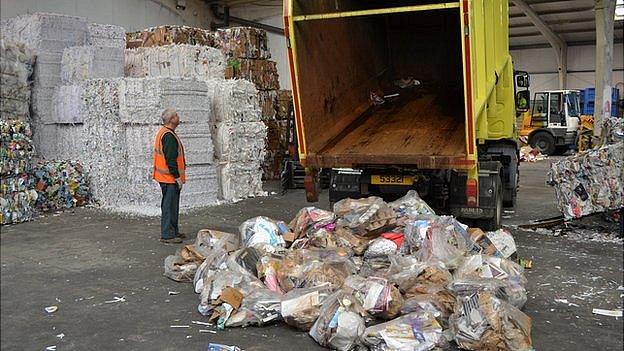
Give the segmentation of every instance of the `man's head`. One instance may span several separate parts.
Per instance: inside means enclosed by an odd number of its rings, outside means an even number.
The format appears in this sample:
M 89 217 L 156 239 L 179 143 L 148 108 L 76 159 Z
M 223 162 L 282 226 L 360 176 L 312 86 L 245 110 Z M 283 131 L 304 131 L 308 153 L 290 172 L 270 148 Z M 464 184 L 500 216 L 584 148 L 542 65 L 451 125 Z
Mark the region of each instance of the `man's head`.
M 180 124 L 180 119 L 178 115 L 176 110 L 173 108 L 166 108 L 163 112 L 161 116 L 163 125 L 171 128 L 174 129 Z

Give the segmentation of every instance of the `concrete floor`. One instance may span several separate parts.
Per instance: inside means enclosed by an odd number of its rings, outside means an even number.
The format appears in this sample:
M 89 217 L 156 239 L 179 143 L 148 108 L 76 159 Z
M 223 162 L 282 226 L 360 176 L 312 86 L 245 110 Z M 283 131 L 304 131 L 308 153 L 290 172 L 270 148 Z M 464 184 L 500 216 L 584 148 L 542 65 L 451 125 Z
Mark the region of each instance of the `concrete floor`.
M 32 222 L 3 228 L 0 237 L 1 269 L 1 350 L 42 350 L 55 344 L 59 350 L 205 350 L 209 342 L 235 344 L 247 350 L 307 350 L 320 349 L 311 338 L 284 325 L 261 328 L 230 329 L 213 334 L 200 333 L 193 320 L 204 320 L 196 311 L 198 300 L 190 284 L 177 283 L 163 277 L 163 259 L 178 247 L 157 242 L 159 227 L 158 219 L 126 219 L 89 208 L 69 212 L 49 215 Z M 622 244 L 577 241 L 513 229 L 520 256 L 533 259 L 534 268 L 527 272 L 529 298 L 524 310 L 533 320 L 533 337 L 535 350 L 623 350 L 623 321 L 619 319 L 592 314 L 592 308 L 622 309 L 622 292 L 617 289 L 623 285 Z M 193 234 L 202 228 L 236 231 L 239 223 L 253 216 L 262 215 L 289 221 L 300 208 L 306 205 L 303 191 L 292 191 L 283 196 L 252 199 L 236 204 L 211 208 L 181 217 L 181 227 L 184 232 Z M 521 165 L 521 187 L 517 211 L 504 221 L 507 225 L 525 223 L 532 219 L 558 215 L 552 190 L 543 184 L 549 161 L 542 162 Z M 114 296 L 125 296 L 126 302 L 106 303 Z M 44 307 L 57 304 L 58 312 L 46 314 Z M 174 324 L 192 324 L 191 329 L 172 329 Z M 180 295 L 168 296 L 169 290 L 180 291 Z M 567 299 L 568 303 L 556 302 L 555 299 Z M 320 207 L 327 207 L 327 202 L 321 202 Z

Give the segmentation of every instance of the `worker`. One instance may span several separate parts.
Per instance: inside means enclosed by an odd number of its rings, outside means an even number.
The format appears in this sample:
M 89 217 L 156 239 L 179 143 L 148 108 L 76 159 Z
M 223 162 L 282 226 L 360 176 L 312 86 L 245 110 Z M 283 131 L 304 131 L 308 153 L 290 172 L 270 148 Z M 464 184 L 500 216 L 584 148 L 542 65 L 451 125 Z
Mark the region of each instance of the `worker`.
M 171 108 L 167 108 L 162 113 L 162 125 L 155 137 L 153 156 L 153 179 L 159 183 L 162 191 L 161 212 L 161 236 L 160 241 L 166 243 L 181 243 L 186 236 L 180 233 L 178 225 L 180 193 L 186 180 L 185 171 L 186 166 L 183 146 L 175 131 L 180 123 L 180 119 L 175 109 Z
M 518 108 L 521 109 L 526 109 L 528 103 L 526 98 L 522 95 L 520 95 L 518 101 Z

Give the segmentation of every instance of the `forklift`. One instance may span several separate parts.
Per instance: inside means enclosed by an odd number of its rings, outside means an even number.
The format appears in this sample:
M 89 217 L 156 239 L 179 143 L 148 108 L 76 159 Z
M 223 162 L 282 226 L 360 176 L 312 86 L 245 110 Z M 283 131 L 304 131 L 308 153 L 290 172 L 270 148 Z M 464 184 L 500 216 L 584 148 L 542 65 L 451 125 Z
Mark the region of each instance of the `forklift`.
M 542 154 L 551 155 L 560 154 L 572 148 L 576 148 L 580 129 L 581 116 L 580 105 L 580 91 L 576 90 L 553 90 L 549 91 L 536 92 L 532 101 L 532 108 L 523 114 L 522 127 L 519 133 L 521 137 L 527 138 L 529 145 L 533 148 L 539 150 Z M 591 128 L 592 123 L 585 121 L 584 128 Z M 583 135 L 587 133 L 581 131 Z

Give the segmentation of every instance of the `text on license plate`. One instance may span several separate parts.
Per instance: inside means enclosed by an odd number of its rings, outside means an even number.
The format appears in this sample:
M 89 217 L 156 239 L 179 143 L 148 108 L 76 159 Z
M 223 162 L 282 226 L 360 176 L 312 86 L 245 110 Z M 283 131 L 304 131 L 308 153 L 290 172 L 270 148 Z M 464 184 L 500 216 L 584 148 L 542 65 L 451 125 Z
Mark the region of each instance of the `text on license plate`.
M 371 175 L 371 183 L 379 185 L 413 185 L 413 177 L 408 176 L 394 175 Z

